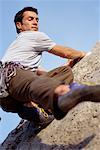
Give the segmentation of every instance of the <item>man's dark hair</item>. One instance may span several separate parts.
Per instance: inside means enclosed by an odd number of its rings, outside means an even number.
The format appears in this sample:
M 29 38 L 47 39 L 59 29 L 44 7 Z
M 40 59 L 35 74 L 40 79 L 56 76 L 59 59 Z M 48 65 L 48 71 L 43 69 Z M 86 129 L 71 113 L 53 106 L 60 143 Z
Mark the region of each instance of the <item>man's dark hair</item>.
M 36 8 L 30 7 L 25 7 L 17 13 L 16 14 L 14 18 L 14 21 L 16 28 L 18 34 L 20 31 L 17 27 L 16 24 L 16 22 L 21 22 L 22 24 L 23 14 L 25 11 L 30 11 L 35 12 L 38 16 L 38 10 Z

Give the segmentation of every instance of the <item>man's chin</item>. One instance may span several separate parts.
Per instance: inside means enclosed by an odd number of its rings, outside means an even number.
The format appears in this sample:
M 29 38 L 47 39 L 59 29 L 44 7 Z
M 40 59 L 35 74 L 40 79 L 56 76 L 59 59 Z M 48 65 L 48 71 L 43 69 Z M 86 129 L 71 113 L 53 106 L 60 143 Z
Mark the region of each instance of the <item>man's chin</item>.
M 31 31 L 38 31 L 38 28 L 32 28 Z

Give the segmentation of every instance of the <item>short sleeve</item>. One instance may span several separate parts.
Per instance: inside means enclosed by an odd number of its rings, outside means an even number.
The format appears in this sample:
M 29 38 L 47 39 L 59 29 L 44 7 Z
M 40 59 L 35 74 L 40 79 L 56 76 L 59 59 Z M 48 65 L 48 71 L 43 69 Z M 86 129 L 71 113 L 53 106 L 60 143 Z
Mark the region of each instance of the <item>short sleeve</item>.
M 52 41 L 49 37 L 50 36 L 48 36 L 44 33 L 43 32 L 39 32 L 37 40 L 37 47 L 34 47 L 39 51 L 48 51 L 52 49 L 56 44 L 56 43 Z

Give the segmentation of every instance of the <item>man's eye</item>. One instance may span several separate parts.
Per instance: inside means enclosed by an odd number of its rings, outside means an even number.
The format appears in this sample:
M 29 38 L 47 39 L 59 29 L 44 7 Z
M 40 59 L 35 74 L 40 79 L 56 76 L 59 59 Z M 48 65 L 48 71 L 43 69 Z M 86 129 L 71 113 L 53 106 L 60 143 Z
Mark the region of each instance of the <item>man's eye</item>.
M 28 21 L 31 21 L 35 19 L 38 23 L 39 19 L 40 18 L 36 18 L 30 17 L 29 16 Z
M 40 19 L 36 18 L 36 21 L 39 22 L 39 20 Z
M 33 20 L 31 19 L 33 18 L 28 18 L 29 21 Z

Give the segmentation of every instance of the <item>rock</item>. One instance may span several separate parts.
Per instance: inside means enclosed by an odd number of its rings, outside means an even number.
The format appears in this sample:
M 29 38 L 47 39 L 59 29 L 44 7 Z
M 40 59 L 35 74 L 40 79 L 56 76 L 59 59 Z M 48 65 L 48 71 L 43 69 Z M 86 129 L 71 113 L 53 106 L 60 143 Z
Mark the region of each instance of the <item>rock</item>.
M 85 102 L 79 104 L 68 113 L 65 118 L 60 121 L 54 120 L 49 126 L 38 133 L 36 135 L 34 128 L 34 124 L 31 123 L 27 121 L 23 120 L 20 123 L 8 136 L 5 141 L 1 144 L 0 150 L 78 150 L 82 149 L 87 150 L 99 150 L 100 148 L 100 103 Z M 84 58 L 78 63 L 77 63 L 73 69 L 73 71 L 75 75 L 75 81 L 79 82 L 80 83 L 87 83 L 92 85 L 96 84 L 100 84 L 100 43 L 98 42 L 94 48 L 93 47 L 92 53 Z
M 97 43 L 94 48 L 93 48 L 91 52 L 92 52 L 91 54 L 87 56 L 78 63 L 77 63 L 73 69 L 74 77 L 75 77 L 75 81 L 79 82 L 80 83 L 84 83 L 89 82 L 91 85 L 96 84 L 100 84 L 100 42 L 97 42 Z

